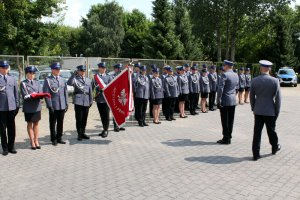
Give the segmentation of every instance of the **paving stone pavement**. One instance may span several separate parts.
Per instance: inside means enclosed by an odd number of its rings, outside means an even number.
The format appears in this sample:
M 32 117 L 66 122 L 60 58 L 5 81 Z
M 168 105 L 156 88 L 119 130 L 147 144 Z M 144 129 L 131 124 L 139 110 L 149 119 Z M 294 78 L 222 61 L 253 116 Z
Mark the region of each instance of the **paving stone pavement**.
M 34 151 L 29 149 L 29 145 L 23 113 L 17 116 L 17 131 L 16 146 L 18 154 L 5 157 L 0 156 L 1 171 L 0 176 L 0 199 L 52 199 L 99 199 L 104 200 L 149 199 L 153 200 L 184 199 L 239 199 L 268 199 L 277 200 L 282 199 L 295 200 L 300 199 L 300 136 L 298 126 L 300 119 L 300 88 L 285 87 L 281 89 L 283 94 L 282 111 L 278 120 L 277 128 L 282 150 L 275 156 L 271 155 L 271 148 L 264 128 L 261 152 L 263 158 L 256 162 L 252 161 L 251 147 L 253 131 L 253 117 L 249 104 L 237 107 L 235 124 L 232 144 L 227 146 L 216 145 L 216 141 L 221 138 L 221 125 L 218 111 L 169 122 L 164 121 L 160 126 L 151 123 L 149 127 L 143 128 L 137 127 L 135 122 L 128 122 L 125 132 L 111 133 L 107 139 L 102 139 L 98 135 L 101 130 L 99 115 L 94 104 L 88 120 L 87 133 L 91 136 L 91 140 L 80 142 L 76 140 L 74 113 L 72 108 L 67 112 L 64 127 L 64 137 L 67 141 L 66 145 L 52 146 L 49 141 L 48 115 L 45 108 L 40 125 L 40 139 L 43 149 Z

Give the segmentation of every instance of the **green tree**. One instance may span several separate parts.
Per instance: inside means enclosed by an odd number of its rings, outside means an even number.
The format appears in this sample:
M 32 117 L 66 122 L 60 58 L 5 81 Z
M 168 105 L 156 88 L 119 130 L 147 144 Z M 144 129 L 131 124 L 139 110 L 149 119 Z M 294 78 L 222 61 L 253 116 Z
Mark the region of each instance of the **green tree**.
M 174 0 L 174 6 L 173 10 L 175 18 L 175 33 L 179 38 L 179 39 L 183 46 L 183 49 L 181 57 L 184 59 L 189 60 L 200 60 L 202 57 L 201 43 L 199 40 L 195 39 L 195 37 L 192 33 L 192 25 L 190 19 L 189 13 L 186 5 L 185 0 Z
M 143 13 L 136 9 L 134 9 L 131 13 L 127 12 L 124 13 L 123 24 L 125 30 L 125 34 L 124 39 L 122 45 L 122 50 L 121 57 L 134 58 L 142 58 L 143 54 L 143 50 L 145 45 L 145 38 L 148 37 L 149 33 L 150 22 Z
M 182 58 L 182 53 L 183 47 L 181 43 L 175 33 L 174 17 L 171 8 L 171 6 L 168 0 L 154 0 L 153 3 L 153 14 L 152 12 L 153 20 L 153 25 L 150 29 L 150 34 L 146 41 L 146 45 L 144 49 L 144 53 L 145 57 L 149 58 L 164 59 L 178 59 Z
M 123 19 L 123 8 L 119 6 L 119 4 L 114 1 L 110 2 L 106 2 L 102 4 L 93 5 L 88 14 L 87 13 L 87 18 L 82 18 L 83 28 L 83 37 L 86 43 L 85 55 L 90 56 L 113 57 L 118 57 L 121 50 L 121 45 L 123 41 L 125 33 L 124 34 Z
M 13 54 L 21 55 L 37 54 L 41 45 L 43 45 L 43 42 L 48 39 L 50 31 L 49 26 L 41 21 L 42 17 L 52 16 L 53 13 L 59 13 L 62 9 L 60 5 L 65 1 L 61 0 L 37 0 L 33 1 L 25 0 L 6 0 L 4 1 L 0 1 L 0 33 L 0 44 Z

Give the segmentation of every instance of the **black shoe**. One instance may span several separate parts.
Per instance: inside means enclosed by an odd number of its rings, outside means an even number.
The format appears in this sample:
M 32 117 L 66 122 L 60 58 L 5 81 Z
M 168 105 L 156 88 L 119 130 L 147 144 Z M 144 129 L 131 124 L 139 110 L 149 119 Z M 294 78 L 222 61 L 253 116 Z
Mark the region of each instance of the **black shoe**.
M 253 161 L 256 161 L 262 157 L 259 155 L 254 155 L 253 157 Z
M 66 142 L 60 139 L 61 140 L 57 140 L 57 143 L 62 144 L 66 144 Z
M 8 152 L 13 154 L 17 154 L 17 151 L 14 149 L 10 149 L 12 150 L 8 150 Z
M 105 131 L 103 130 L 100 134 L 99 132 L 99 136 L 102 136 Z
M 114 130 L 114 132 L 119 132 L 121 130 L 117 127 L 115 127 Z
M 199 113 L 198 112 L 194 112 L 194 115 L 199 115 Z
M 122 127 L 118 129 L 121 131 L 125 131 L 125 129 L 126 128 Z
M 144 127 L 144 126 L 143 122 L 138 122 L 138 123 L 140 127 Z
M 8 155 L 8 151 L 3 151 L 2 154 L 3 156 L 7 156 Z
M 215 109 L 213 107 L 212 109 L 208 109 L 211 111 L 215 111 Z
M 38 148 L 34 147 L 31 147 L 32 150 L 36 150 Z
M 272 148 L 272 153 L 274 156 L 277 152 L 278 151 L 281 149 L 281 145 L 279 144 L 278 143 L 277 148 L 273 149 L 275 148 Z
M 57 141 L 55 140 L 56 141 L 52 141 L 52 145 L 55 146 L 57 146 Z
M 89 135 L 88 137 L 85 133 L 83 134 L 82 135 L 82 139 L 90 139 Z
M 41 146 L 36 146 L 36 149 L 41 149 Z
M 102 135 L 101 136 L 102 138 L 106 138 L 108 135 L 108 131 L 103 131 Z
M 231 141 L 229 140 L 225 140 L 221 139 L 223 140 L 218 140 L 217 143 L 220 144 L 225 144 L 226 145 L 231 144 Z
M 78 141 L 82 141 L 82 137 L 80 136 L 78 136 L 77 139 Z
M 149 126 L 144 120 L 143 125 L 145 126 Z
M 173 117 L 170 118 L 170 119 L 175 121 L 176 119 Z

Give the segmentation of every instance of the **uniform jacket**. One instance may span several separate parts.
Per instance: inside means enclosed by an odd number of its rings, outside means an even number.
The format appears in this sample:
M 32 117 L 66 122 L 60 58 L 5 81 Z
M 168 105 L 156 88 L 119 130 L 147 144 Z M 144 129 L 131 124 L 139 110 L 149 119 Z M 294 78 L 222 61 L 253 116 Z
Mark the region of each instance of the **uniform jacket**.
M 199 74 L 195 73 L 197 74 L 193 74 L 191 73 L 188 78 L 189 82 L 189 92 L 192 93 L 200 93 L 200 87 Z
M 209 80 L 210 92 L 216 92 L 217 90 L 218 76 L 216 72 L 212 73 L 209 73 L 208 76 Z
M 246 78 L 244 74 L 239 74 L 239 88 L 244 89 L 246 84 Z
M 217 97 L 217 103 L 223 106 L 235 106 L 236 104 L 236 87 L 238 84 L 239 79 L 237 74 L 232 71 L 234 70 L 228 70 L 228 71 L 223 73 L 221 76 L 218 88 Z
M 101 92 L 98 84 L 93 78 L 92 86 L 94 90 L 95 89 L 96 92 L 95 97 L 95 101 L 98 103 L 106 103 L 106 101 L 104 97 L 102 90 Z M 98 74 L 99 76 L 103 81 L 107 86 L 112 80 L 113 79 L 112 76 L 111 76 L 106 73 L 104 74 Z
M 252 79 L 251 74 L 245 74 L 245 79 L 246 81 L 245 86 L 246 88 L 250 88 L 251 86 L 251 81 Z
M 163 81 L 160 79 L 162 78 L 156 77 L 158 78 L 152 77 L 150 80 L 150 99 L 160 99 L 164 98 L 164 96 Z
M 279 80 L 266 74 L 263 74 L 253 79 L 252 82 L 250 92 L 250 100 L 252 111 L 253 111 L 255 115 L 272 116 L 276 116 L 280 113 L 281 103 L 281 94 Z
M 46 101 L 47 107 L 51 107 L 55 110 L 65 110 L 68 105 L 68 99 L 67 84 L 66 84 L 64 79 L 59 76 L 57 78 L 52 75 L 44 79 L 43 91 L 46 93 L 50 93 L 51 94 L 51 98 L 47 98 L 45 99 Z
M 73 86 L 74 88 L 74 92 L 73 101 L 75 105 L 78 105 L 88 107 L 93 103 L 93 97 L 91 81 L 89 78 L 87 78 L 79 76 L 72 75 L 67 82 L 67 85 Z
M 150 95 L 150 84 L 149 77 L 145 75 L 142 75 L 140 74 L 135 81 L 134 86 L 135 96 L 136 98 L 149 99 Z
M 200 92 L 203 93 L 210 93 L 210 88 L 209 79 L 208 75 L 206 76 L 201 76 L 199 82 L 200 80 Z
M 30 95 L 30 94 L 37 93 L 41 93 L 42 91 L 39 81 L 35 80 L 32 80 L 32 84 L 30 80 L 26 79 L 27 80 L 22 81 L 20 85 L 20 90 L 23 101 L 23 112 L 28 113 L 33 113 L 41 111 L 42 108 L 41 107 L 40 99 L 36 98 L 36 99 L 31 98 Z
M 179 95 L 179 90 L 177 80 L 176 81 L 176 76 L 172 75 L 167 75 L 165 79 L 164 85 L 165 97 L 170 98 L 177 98 Z
M 186 74 L 180 75 L 180 73 L 177 77 L 178 86 L 179 90 L 179 94 L 189 94 L 189 85 L 188 76 Z
M 16 80 L 13 76 L 7 75 L 6 74 L 7 79 L 5 82 L 4 76 L 0 74 L 0 111 L 8 111 L 17 110 L 15 109 L 19 108 L 19 101 L 18 88 Z

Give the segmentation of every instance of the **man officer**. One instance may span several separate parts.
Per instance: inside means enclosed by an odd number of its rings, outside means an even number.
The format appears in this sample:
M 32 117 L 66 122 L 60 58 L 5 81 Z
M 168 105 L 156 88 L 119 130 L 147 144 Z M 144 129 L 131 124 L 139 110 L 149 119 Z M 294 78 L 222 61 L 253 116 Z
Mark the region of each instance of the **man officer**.
M 0 127 L 1 143 L 3 151 L 2 153 L 5 157 L 9 153 L 16 154 L 17 152 L 14 147 L 16 131 L 15 128 L 15 117 L 18 113 L 19 109 L 19 100 L 18 89 L 16 79 L 12 76 L 8 75 L 9 65 L 7 61 L 0 61 Z
M 281 94 L 279 80 L 271 76 L 270 75 L 270 70 L 273 64 L 270 61 L 264 60 L 259 61 L 260 65 L 260 69 L 261 75 L 253 79 L 250 90 L 250 98 L 251 108 L 254 113 L 255 117 L 254 133 L 252 146 L 253 158 L 254 162 L 260 158 L 260 149 L 261 137 L 262 131 L 264 124 L 266 125 L 269 141 L 272 147 L 272 154 L 275 155 L 281 148 L 280 144 L 278 144 L 278 139 L 277 134 L 275 130 L 276 125 L 276 121 L 280 112 L 281 102 Z
M 217 141 L 217 143 L 222 144 L 230 144 L 231 142 L 233 128 L 235 111 L 236 103 L 236 86 L 238 83 L 238 76 L 237 74 L 233 72 L 233 69 L 234 63 L 230 61 L 226 60 L 224 62 L 224 71 L 225 71 L 221 76 L 221 77 L 218 88 L 217 99 L 217 105 L 220 110 L 221 119 L 223 131 L 223 137 L 222 139 Z
M 57 146 L 57 143 L 63 144 L 67 143 L 66 142 L 62 140 L 64 116 L 68 109 L 68 98 L 67 85 L 64 80 L 60 76 L 60 71 L 61 67 L 60 63 L 56 62 L 50 65 L 51 71 L 51 75 L 45 79 L 43 87 L 43 91 L 46 93 L 50 93 L 51 97 L 52 98 L 46 98 L 46 104 L 49 111 L 49 121 L 51 141 L 53 146 Z M 55 127 L 56 124 L 56 129 Z
M 218 77 L 216 72 L 216 68 L 213 64 L 210 68 L 210 73 L 208 74 L 210 90 L 209 97 L 209 109 L 210 111 L 214 111 L 215 110 L 214 107 L 216 95 L 217 89 L 217 85 Z
M 71 76 L 67 82 L 67 84 L 74 87 L 74 105 L 75 111 L 76 127 L 78 135 L 78 140 L 80 141 L 83 139 L 90 139 L 90 137 L 85 134 L 85 130 L 86 128 L 89 109 L 92 106 L 93 100 L 92 88 L 90 79 L 85 77 L 86 70 L 86 66 L 84 65 L 81 65 L 77 66 L 77 71 Z
M 110 120 L 110 110 L 108 105 L 104 97 L 103 92 L 103 88 L 102 90 L 94 78 L 93 83 L 93 88 L 96 89 L 96 93 L 95 100 L 97 103 L 98 110 L 100 115 L 103 128 L 103 131 L 98 135 L 104 138 L 108 136 L 108 131 Z M 112 78 L 112 77 L 107 74 L 106 71 L 106 63 L 104 62 L 98 64 L 98 74 L 99 78 L 103 81 L 105 85 L 107 85 L 111 82 Z

